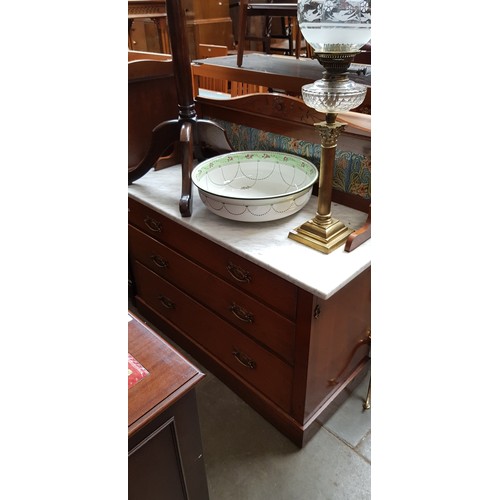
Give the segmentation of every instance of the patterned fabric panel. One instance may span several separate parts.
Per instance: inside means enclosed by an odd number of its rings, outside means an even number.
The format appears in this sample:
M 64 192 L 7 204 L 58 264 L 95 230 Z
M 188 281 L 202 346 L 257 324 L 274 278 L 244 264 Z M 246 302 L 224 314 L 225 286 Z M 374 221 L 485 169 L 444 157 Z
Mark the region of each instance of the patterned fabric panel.
M 238 151 L 259 150 L 284 152 L 298 155 L 311 161 L 319 168 L 321 153 L 321 146 L 301 140 L 288 137 L 233 123 L 218 119 L 212 119 L 225 129 L 229 141 L 233 148 Z M 333 183 L 333 187 L 341 191 L 358 195 L 369 200 L 371 196 L 371 156 L 366 156 L 347 151 L 336 150 L 336 162 Z

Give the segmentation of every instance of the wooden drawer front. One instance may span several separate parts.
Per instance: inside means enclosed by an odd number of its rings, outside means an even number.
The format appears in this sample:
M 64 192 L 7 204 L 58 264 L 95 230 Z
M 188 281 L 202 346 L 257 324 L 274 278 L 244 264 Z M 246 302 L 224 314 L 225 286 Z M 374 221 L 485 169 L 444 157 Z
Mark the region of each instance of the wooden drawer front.
M 129 223 L 135 226 L 146 233 L 163 242 L 168 243 L 172 238 L 171 234 L 175 229 L 175 223 L 169 219 L 159 214 L 154 210 L 129 197 L 128 204 L 128 217 Z
M 210 309 L 284 358 L 288 363 L 293 364 L 294 339 L 295 324 L 236 288 L 183 257 L 179 254 L 129 225 L 129 245 L 135 259 L 185 292 Z
M 297 289 L 295 285 L 277 276 L 272 273 L 189 230 L 181 226 L 170 219 L 145 206 L 129 197 L 129 222 L 142 231 L 172 248 L 184 256 L 199 263 L 202 267 L 217 275 L 229 283 L 250 294 L 260 302 L 264 302 L 291 320 L 295 320 L 297 296 Z
M 181 291 L 140 264 L 136 262 L 136 283 L 139 296 L 162 316 L 210 352 L 222 363 L 236 373 L 288 413 L 291 406 L 292 368 L 283 361 L 278 358 L 220 318 L 193 300 Z

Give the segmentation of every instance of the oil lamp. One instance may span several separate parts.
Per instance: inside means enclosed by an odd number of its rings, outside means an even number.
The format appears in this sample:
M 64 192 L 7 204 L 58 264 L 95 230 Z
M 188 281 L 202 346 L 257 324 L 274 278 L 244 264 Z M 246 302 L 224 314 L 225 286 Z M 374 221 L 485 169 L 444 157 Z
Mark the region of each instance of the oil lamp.
M 371 0 L 297 0 L 297 17 L 300 29 L 304 38 L 314 50 L 314 55 L 325 70 L 321 79 L 302 87 L 302 96 L 305 104 L 319 112 L 327 114 L 325 121 L 315 124 L 321 139 L 321 151 L 317 215 L 289 233 L 289 238 L 322 252 L 328 254 L 343 244 L 352 231 L 341 222 L 331 217 L 331 197 L 337 140 L 346 125 L 336 122 L 337 114 L 358 107 L 363 101 L 366 94 L 366 86 L 351 81 L 348 76 L 348 69 L 354 58 L 371 38 Z

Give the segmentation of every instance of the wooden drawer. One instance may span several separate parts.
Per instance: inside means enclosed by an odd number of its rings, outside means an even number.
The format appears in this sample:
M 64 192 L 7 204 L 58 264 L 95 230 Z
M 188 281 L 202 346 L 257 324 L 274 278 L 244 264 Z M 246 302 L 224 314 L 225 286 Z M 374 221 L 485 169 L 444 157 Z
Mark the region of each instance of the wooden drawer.
M 283 357 L 288 363 L 293 364 L 294 341 L 295 335 L 295 324 L 268 307 L 189 260 L 133 227 L 129 225 L 129 245 L 134 259 L 140 262 L 154 272 L 163 277 L 195 299 L 212 310 L 217 314 L 271 349 L 277 354 Z
M 136 283 L 138 294 L 146 303 L 185 334 L 205 348 L 230 370 L 236 373 L 288 413 L 291 408 L 292 376 L 292 368 L 283 361 L 195 301 L 183 292 L 139 263 L 135 263 Z
M 247 260 L 181 226 L 163 215 L 133 199 L 129 197 L 129 222 L 137 228 L 181 254 L 245 292 L 251 295 L 260 302 L 264 302 L 291 320 L 295 320 L 297 296 L 297 286 L 283 279 Z

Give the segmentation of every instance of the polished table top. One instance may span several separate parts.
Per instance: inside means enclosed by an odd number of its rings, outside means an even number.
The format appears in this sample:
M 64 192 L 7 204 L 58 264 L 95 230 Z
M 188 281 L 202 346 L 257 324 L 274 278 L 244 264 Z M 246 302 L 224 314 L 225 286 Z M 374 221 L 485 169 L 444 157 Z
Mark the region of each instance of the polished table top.
M 256 53 L 250 53 L 246 52 L 243 58 L 243 63 L 241 67 L 237 66 L 236 55 L 232 55 L 203 59 L 192 60 L 192 66 L 207 65 L 211 67 L 217 67 L 226 72 L 230 71 L 234 75 L 232 79 L 236 79 L 235 75 L 243 73 L 247 75 L 250 73 L 259 81 L 251 82 L 247 79 L 243 80 L 249 83 L 257 83 L 267 82 L 273 77 L 277 76 L 286 77 L 300 81 L 300 85 L 312 82 L 321 78 L 323 74 L 324 70 L 320 63 L 316 59 L 302 58 L 296 59 L 295 57 L 272 54 Z M 369 86 L 371 85 L 371 65 L 366 65 L 353 63 L 350 68 L 350 79 L 358 83 Z
M 141 365 L 147 370 L 148 374 L 137 383 L 128 389 L 128 431 L 129 437 L 152 420 L 186 393 L 192 389 L 205 375 L 200 371 L 156 333 L 129 311 L 128 336 L 128 353 Z

